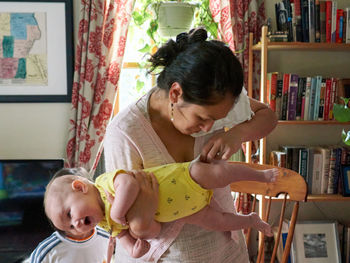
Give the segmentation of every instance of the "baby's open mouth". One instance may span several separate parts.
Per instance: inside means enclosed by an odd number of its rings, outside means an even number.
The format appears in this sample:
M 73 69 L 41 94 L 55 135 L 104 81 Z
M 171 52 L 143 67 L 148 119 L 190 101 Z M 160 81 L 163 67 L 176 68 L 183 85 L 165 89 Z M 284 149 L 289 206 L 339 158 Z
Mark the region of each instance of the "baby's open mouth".
M 91 219 L 87 216 L 86 218 L 85 216 L 84 224 L 86 225 L 90 225 L 91 223 Z

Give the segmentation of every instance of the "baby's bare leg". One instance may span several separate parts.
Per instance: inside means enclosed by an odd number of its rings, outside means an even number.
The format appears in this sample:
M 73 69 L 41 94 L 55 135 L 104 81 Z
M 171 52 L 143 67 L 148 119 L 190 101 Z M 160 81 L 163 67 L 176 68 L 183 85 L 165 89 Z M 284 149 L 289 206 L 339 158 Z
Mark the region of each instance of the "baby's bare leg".
M 251 227 L 254 228 L 268 236 L 273 236 L 272 230 L 270 225 L 262 220 L 257 214 L 253 212 L 248 215 L 243 215 L 231 213 L 220 212 L 209 206 L 207 206 L 197 213 L 182 219 L 185 223 L 194 224 L 210 230 L 219 231 L 230 231 L 244 229 Z
M 132 237 L 128 230 L 125 230 L 119 234 L 118 237 L 122 245 L 133 258 L 137 258 L 141 257 L 145 254 L 147 253 L 150 248 L 150 244 L 147 241 L 139 239 L 134 239 L 136 238 Z
M 190 169 L 190 174 L 193 179 L 204 188 L 209 189 L 225 187 L 231 183 L 239 181 L 249 181 L 270 182 L 274 182 L 278 175 L 278 170 L 276 169 L 261 170 L 253 169 L 245 165 L 236 163 L 230 163 L 220 160 L 222 161 L 215 161 L 211 163 L 195 162 L 192 163 Z

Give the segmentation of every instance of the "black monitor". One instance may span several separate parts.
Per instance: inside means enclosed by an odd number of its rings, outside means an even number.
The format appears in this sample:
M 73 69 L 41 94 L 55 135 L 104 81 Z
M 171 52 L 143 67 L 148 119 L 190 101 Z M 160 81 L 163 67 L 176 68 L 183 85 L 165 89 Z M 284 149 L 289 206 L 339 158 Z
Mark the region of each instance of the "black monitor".
M 23 224 L 23 218 L 27 210 L 33 209 L 32 205 L 35 203 L 42 203 L 46 185 L 57 171 L 63 167 L 64 163 L 63 159 L 35 159 L 29 160 L 27 159 L 23 160 L 0 160 L 0 226 L 10 225 Z

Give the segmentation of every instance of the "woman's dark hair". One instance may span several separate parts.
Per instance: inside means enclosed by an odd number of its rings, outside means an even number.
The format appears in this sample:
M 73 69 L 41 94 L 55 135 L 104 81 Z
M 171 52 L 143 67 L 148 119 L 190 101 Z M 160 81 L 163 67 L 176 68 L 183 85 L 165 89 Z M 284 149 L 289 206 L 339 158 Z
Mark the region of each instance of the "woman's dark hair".
M 157 80 L 158 88 L 168 91 L 174 82 L 178 82 L 182 88 L 184 101 L 200 105 L 206 105 L 215 104 L 224 98 L 230 92 L 234 98 L 241 93 L 243 85 L 243 73 L 241 64 L 227 45 L 221 41 L 213 40 L 207 41 L 207 31 L 201 27 L 192 30 L 187 33 L 182 33 L 176 36 L 176 41 L 171 39 L 161 47 L 149 59 L 151 66 L 150 72 L 160 66 L 164 67 Z

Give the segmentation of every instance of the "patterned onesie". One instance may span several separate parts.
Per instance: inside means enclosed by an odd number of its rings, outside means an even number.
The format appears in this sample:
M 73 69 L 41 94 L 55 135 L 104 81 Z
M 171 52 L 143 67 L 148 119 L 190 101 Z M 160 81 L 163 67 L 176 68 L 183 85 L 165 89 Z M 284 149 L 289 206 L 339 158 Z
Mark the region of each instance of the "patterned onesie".
M 153 172 L 159 183 L 159 203 L 157 211 L 155 215 L 155 220 L 162 222 L 170 222 L 193 214 L 199 211 L 209 204 L 212 196 L 212 191 L 203 188 L 192 179 L 189 172 L 191 162 L 187 162 L 185 163 L 173 163 L 146 169 L 143 171 Z M 113 221 L 110 217 L 111 204 L 107 200 L 104 190 L 105 189 L 110 193 L 114 195 L 114 178 L 119 174 L 125 172 L 124 170 L 118 170 L 113 172 L 103 174 L 98 177 L 95 184 L 99 191 L 105 206 L 105 219 L 98 225 L 108 231 L 112 230 L 112 235 L 117 236 L 122 229 L 126 229 L 128 228 Z

